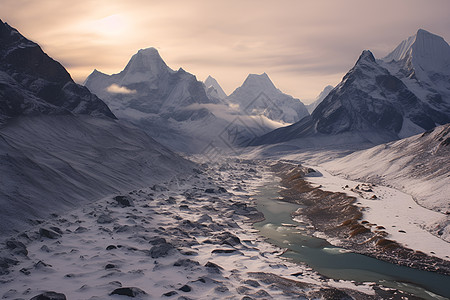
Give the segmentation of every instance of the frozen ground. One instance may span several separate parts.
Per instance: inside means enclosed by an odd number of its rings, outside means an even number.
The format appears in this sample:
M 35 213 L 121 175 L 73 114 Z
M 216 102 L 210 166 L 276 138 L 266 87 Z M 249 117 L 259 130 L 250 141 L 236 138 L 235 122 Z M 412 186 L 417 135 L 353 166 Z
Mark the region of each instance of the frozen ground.
M 447 217 L 445 214 L 433 211 L 425 208 L 417 204 L 411 196 L 395 189 L 382 186 L 369 184 L 362 182 L 353 181 L 334 176 L 329 173 L 322 167 L 312 167 L 321 173 L 321 176 L 310 176 L 306 179 L 316 186 L 320 185 L 322 190 L 334 192 L 344 192 L 351 196 L 357 197 L 357 205 L 363 208 L 363 219 L 373 224 L 372 230 L 377 230 L 376 226 L 382 226 L 389 235 L 388 238 L 396 241 L 408 248 L 420 251 L 432 256 L 436 256 L 449 261 L 450 253 L 450 244 L 438 237 L 430 233 L 427 229 L 433 224 L 443 222 Z
M 215 169 L 208 168 L 189 178 L 178 177 L 169 182 L 119 195 L 113 195 L 66 214 L 56 215 L 28 231 L 17 235 L 4 245 L 2 263 L 10 264 L 9 273 L 4 269 L 0 278 L 2 299 L 28 299 L 46 291 L 53 291 L 67 295 L 69 299 L 105 299 L 112 293 L 127 293 L 138 298 L 199 299 L 240 299 L 246 296 L 261 298 L 291 299 L 303 296 L 321 298 L 324 293 L 352 295 L 357 299 L 369 299 L 375 294 L 371 285 L 356 286 L 349 282 L 328 280 L 302 266 L 290 263 L 278 257 L 283 251 L 262 240 L 247 219 L 259 216 L 249 195 L 268 180 L 262 166 L 240 163 L 225 163 Z M 113 295 L 112 299 L 126 299 L 129 297 Z M 5 260 L 5 253 L 12 261 Z

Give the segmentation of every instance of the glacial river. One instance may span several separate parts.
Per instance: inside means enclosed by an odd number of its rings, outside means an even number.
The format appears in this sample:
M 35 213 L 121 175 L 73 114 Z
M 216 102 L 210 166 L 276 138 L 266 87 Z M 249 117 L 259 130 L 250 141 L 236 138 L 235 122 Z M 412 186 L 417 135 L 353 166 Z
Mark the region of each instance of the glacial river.
M 292 220 L 291 213 L 298 209 L 299 205 L 284 202 L 277 200 L 279 196 L 278 192 L 279 188 L 278 183 L 275 179 L 274 182 L 261 187 L 255 198 L 258 210 L 264 214 L 266 221 L 255 223 L 254 227 L 259 230 L 261 235 L 267 238 L 271 243 L 280 247 L 289 249 L 283 256 L 297 262 L 306 264 L 322 275 L 333 279 L 350 280 L 357 282 L 374 282 L 384 286 L 401 290 L 426 299 L 441 299 L 450 298 L 450 276 L 399 266 L 362 255 L 349 252 L 332 245 L 325 240 L 307 234 L 306 224 L 296 222 Z M 291 224 L 296 226 L 292 227 L 281 224 Z

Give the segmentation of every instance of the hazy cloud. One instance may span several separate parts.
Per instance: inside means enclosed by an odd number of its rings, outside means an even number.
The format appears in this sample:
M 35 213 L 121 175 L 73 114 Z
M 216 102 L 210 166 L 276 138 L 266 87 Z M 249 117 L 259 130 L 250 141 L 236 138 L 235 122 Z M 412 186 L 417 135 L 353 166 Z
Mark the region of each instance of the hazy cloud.
M 106 88 L 106 89 L 109 93 L 120 94 L 134 94 L 138 91 L 129 89 L 127 87 L 116 85 L 118 84 L 113 84 Z

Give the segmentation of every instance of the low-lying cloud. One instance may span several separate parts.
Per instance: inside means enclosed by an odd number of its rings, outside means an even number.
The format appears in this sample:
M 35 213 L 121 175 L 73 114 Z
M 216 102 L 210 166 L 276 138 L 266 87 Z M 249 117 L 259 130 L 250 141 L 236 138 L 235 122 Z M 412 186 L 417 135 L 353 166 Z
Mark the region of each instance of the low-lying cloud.
M 120 94 L 134 94 L 138 91 L 129 89 L 127 87 L 116 85 L 118 84 L 113 84 L 106 88 L 106 89 L 109 93 Z

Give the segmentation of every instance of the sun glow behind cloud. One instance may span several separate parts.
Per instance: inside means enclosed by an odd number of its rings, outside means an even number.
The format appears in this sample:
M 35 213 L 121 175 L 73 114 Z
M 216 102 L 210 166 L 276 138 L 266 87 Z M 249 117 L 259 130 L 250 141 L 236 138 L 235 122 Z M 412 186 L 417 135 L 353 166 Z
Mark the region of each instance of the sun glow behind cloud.
M 88 22 L 88 27 L 92 29 L 96 33 L 107 38 L 118 38 L 129 30 L 127 22 L 125 17 L 119 14 L 115 14 L 101 19 Z

